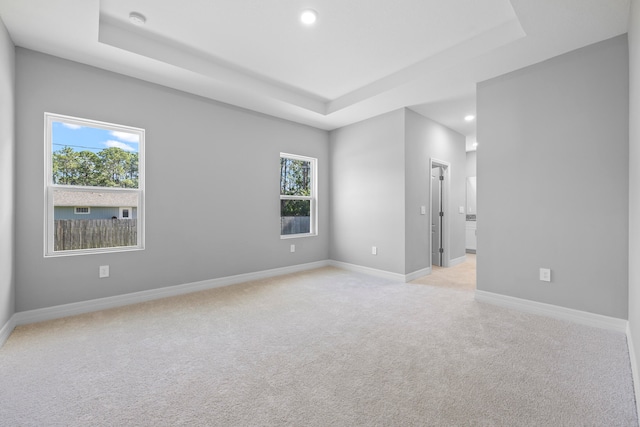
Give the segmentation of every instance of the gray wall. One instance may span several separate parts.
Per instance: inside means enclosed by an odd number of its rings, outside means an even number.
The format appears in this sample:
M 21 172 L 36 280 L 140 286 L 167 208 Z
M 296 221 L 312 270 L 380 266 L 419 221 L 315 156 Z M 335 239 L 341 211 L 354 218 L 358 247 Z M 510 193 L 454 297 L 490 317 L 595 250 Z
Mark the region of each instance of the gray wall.
M 400 274 L 405 274 L 405 245 L 404 150 L 404 110 L 401 109 L 332 131 L 330 135 L 331 212 L 330 216 L 331 230 L 330 259 Z M 378 255 L 371 255 L 371 246 L 378 246 Z
M 17 93 L 16 310 L 21 311 L 299 264 L 328 259 L 328 133 L 323 131 L 239 109 L 138 80 L 23 49 L 16 49 Z M 134 252 L 43 258 L 43 115 L 44 111 L 145 128 L 146 134 L 146 250 Z M 285 152 L 319 158 L 319 236 L 288 240 L 280 240 L 279 195 L 279 152 Z M 98 280 L 98 266 L 110 264 L 111 278 Z M 296 243 L 296 253 L 288 252 L 291 243 Z
M 433 158 L 450 163 L 450 197 L 448 205 L 449 219 L 449 258 L 454 259 L 465 256 L 465 215 L 459 213 L 459 206 L 465 206 L 465 178 L 466 174 L 465 137 L 450 129 L 409 109 L 405 109 L 405 144 L 406 234 L 406 263 L 405 272 L 410 273 L 431 266 L 431 252 L 429 244 L 430 225 L 429 216 L 430 180 L 429 159 Z M 427 206 L 427 215 L 420 215 L 420 206 Z
M 400 274 L 409 274 L 431 266 L 429 243 L 429 215 L 420 215 L 420 206 L 429 206 L 430 186 L 429 161 L 431 157 L 450 162 L 452 174 L 450 208 L 453 213 L 450 227 L 451 239 L 450 258 L 464 257 L 464 215 L 458 214 L 458 206 L 464 206 L 465 153 L 463 136 L 408 109 L 401 109 L 330 132 L 331 150 L 331 224 L 330 257 L 334 260 Z M 378 255 L 371 255 L 371 246 L 378 247 Z
M 482 219 L 482 229 L 478 236 L 478 289 L 624 319 L 627 319 L 629 202 L 628 157 L 629 116 L 628 111 L 628 62 L 627 39 L 625 35 L 592 45 L 480 84 L 477 91 L 478 139 L 481 145 L 477 160 L 478 192 L 478 214 Z M 552 268 L 552 283 L 538 281 L 539 267 Z
M 477 151 L 468 151 L 470 152 L 466 152 L 466 176 L 470 177 L 478 175 L 477 174 Z
M 15 212 L 14 208 L 15 198 L 14 190 L 15 186 L 15 142 L 14 119 L 15 91 L 14 87 L 15 77 L 15 54 L 14 46 L 3 23 L 0 19 L 0 329 L 14 313 L 15 307 L 15 277 L 14 273 L 15 257 L 14 231 L 15 225 Z
M 631 336 L 631 343 L 634 347 L 630 353 L 637 358 L 631 361 L 636 370 L 640 364 L 640 360 L 637 359 L 640 355 L 640 299 L 640 241 L 640 122 L 640 114 L 640 3 L 635 0 L 631 4 L 628 39 L 629 45 L 630 88 L 629 93 L 630 100 L 629 121 L 629 215 L 629 296 L 628 300 L 629 320 L 629 328 Z M 640 384 L 635 384 L 637 389 Z

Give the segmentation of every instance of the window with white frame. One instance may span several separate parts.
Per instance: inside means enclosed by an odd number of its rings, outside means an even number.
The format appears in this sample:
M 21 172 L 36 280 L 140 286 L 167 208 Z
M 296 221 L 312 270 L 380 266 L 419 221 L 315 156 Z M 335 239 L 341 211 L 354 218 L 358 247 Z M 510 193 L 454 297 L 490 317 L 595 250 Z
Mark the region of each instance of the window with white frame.
M 144 129 L 49 113 L 45 113 L 45 239 L 44 256 L 70 255 L 144 249 Z M 79 218 L 73 214 L 85 214 L 86 218 Z
M 280 158 L 280 196 L 281 238 L 308 236 L 317 234 L 317 159 L 303 156 L 281 153 Z
M 132 217 L 132 213 L 131 215 L 132 209 L 131 207 L 120 207 L 119 214 L 119 218 L 122 219 L 131 219 Z

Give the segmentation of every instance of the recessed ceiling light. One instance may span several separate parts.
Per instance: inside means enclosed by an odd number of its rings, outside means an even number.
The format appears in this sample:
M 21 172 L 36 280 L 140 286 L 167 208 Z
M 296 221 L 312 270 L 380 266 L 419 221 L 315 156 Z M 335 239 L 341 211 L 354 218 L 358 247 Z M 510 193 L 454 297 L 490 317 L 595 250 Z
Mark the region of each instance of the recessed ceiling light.
M 306 25 L 311 25 L 316 22 L 317 18 L 317 13 L 315 10 L 311 9 L 307 9 L 302 12 L 300 18 L 302 22 Z
M 136 25 L 140 26 L 145 24 L 146 22 L 146 17 L 140 13 L 136 12 L 131 12 L 129 16 L 129 18 L 130 22 Z
M 475 116 L 473 115 L 468 115 L 464 117 L 465 121 L 471 121 L 475 119 Z

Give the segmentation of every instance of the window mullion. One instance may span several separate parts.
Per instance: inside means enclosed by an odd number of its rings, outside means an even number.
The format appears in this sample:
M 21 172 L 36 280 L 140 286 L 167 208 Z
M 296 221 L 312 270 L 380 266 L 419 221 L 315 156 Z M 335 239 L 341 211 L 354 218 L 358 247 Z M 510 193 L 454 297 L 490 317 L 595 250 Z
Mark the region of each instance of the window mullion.
M 281 195 L 280 198 L 282 200 L 313 200 L 313 197 L 309 196 L 297 196 L 285 195 Z

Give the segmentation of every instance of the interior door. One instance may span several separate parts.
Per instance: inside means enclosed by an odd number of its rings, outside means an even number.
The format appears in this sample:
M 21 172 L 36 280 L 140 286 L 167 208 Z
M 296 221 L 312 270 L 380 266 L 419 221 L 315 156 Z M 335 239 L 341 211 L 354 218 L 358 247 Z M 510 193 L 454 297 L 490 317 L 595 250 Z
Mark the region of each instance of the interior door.
M 442 266 L 442 254 L 443 250 L 442 239 L 442 217 L 443 213 L 442 204 L 443 178 L 443 172 L 441 166 L 432 167 L 431 176 L 431 205 L 432 209 L 431 216 L 432 249 L 431 247 L 432 257 L 432 265 Z

